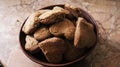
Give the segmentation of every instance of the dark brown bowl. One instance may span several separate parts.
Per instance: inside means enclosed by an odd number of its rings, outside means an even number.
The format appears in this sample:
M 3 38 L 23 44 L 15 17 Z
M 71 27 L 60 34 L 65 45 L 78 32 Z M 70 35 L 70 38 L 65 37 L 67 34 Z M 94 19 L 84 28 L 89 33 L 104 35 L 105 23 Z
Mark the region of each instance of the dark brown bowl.
M 96 42 L 93 47 L 92 47 L 88 49 L 87 50 L 87 51 L 83 54 L 84 55 L 79 58 L 73 61 L 69 62 L 62 63 L 56 64 L 49 63 L 47 62 L 42 54 L 34 54 L 34 55 L 27 51 L 26 52 L 24 45 L 25 47 L 25 40 L 26 34 L 23 32 L 22 31 L 23 25 L 24 25 L 26 20 L 25 20 L 21 28 L 19 35 L 19 37 L 20 45 L 25 55 L 33 61 L 39 64 L 41 64 L 47 66 L 64 66 L 69 65 L 82 60 L 89 55 L 96 45 L 97 41 Z M 83 17 L 88 21 L 94 25 L 94 31 L 97 37 L 98 40 L 98 31 L 97 27 L 96 22 L 91 15 L 90 15 L 85 11 L 83 9 L 79 8 L 81 12 Z M 55 6 L 65 7 L 63 6 L 65 5 L 50 5 L 52 6 L 48 6 L 40 9 L 51 9 Z

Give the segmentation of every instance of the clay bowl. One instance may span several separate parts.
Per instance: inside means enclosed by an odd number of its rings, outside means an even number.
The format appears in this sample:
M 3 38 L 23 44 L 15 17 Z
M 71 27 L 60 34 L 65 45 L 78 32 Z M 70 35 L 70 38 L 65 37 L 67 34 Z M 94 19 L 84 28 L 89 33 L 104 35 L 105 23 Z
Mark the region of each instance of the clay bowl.
M 43 54 L 38 53 L 40 54 L 31 54 L 30 52 L 26 51 L 24 47 L 25 45 L 25 40 L 26 34 L 23 32 L 22 31 L 23 25 L 24 25 L 26 20 L 25 20 L 21 28 L 19 35 L 19 37 L 20 45 L 25 55 L 33 61 L 39 64 L 41 64 L 47 66 L 64 66 L 69 65 L 82 60 L 89 55 L 94 48 L 95 48 L 97 41 L 96 42 L 93 47 L 90 48 L 86 50 L 86 51 L 82 56 L 75 60 L 70 62 L 64 62 L 64 61 L 61 63 L 57 64 L 53 64 L 46 61 L 44 56 L 43 55 Z M 92 15 L 90 15 L 85 11 L 83 9 L 79 8 L 82 13 L 82 16 L 88 21 L 93 24 L 95 29 L 94 30 L 95 34 L 96 34 L 98 40 L 98 33 L 97 26 L 95 20 L 90 16 Z M 63 6 L 65 5 L 50 5 L 52 6 L 48 6 L 40 9 L 51 9 L 55 6 L 65 7 Z

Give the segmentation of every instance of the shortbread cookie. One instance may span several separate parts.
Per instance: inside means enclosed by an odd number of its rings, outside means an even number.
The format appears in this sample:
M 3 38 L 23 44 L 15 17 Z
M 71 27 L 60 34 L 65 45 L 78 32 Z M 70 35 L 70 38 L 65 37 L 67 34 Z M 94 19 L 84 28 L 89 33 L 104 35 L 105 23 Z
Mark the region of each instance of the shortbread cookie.
M 48 61 L 49 62 L 54 63 L 58 63 L 62 61 L 63 59 L 63 55 L 66 49 L 66 45 L 63 39 L 55 37 L 51 38 L 50 38 L 43 41 L 39 43 L 39 46 L 42 51 L 43 52 L 45 56 Z
M 76 7 L 69 4 L 65 4 L 65 7 L 64 8 L 69 11 L 69 15 L 67 16 L 71 17 L 73 17 L 69 19 L 71 19 L 74 17 L 76 17 L 77 18 L 81 16 L 81 12 L 79 8 Z
M 33 32 L 39 24 L 39 22 L 38 17 L 44 13 L 48 11 L 51 11 L 49 10 L 40 10 L 36 11 L 36 12 L 31 14 L 26 21 L 22 29 L 23 32 L 27 34 L 29 34 Z
M 50 34 L 48 27 L 43 27 L 39 28 L 36 32 L 35 30 L 34 37 L 34 38 L 40 41 L 45 39 L 51 36 L 51 32 Z
M 64 21 L 58 22 L 56 23 L 51 26 L 50 29 L 49 29 L 52 34 L 56 36 L 65 36 L 67 39 L 72 40 L 74 38 L 75 28 L 74 24 L 69 20 L 67 19 L 62 20 Z
M 77 23 L 75 34 L 74 41 L 74 46 L 78 48 L 83 48 L 88 47 L 88 48 L 94 45 L 96 41 L 96 36 L 94 30 L 94 28 L 92 24 L 87 22 L 84 18 L 79 17 L 76 23 Z
M 27 34 L 26 39 L 25 49 L 31 52 L 37 52 L 38 48 L 39 49 L 38 45 L 38 41 L 34 38 L 28 35 Z
M 66 10 L 60 7 L 57 7 L 57 6 L 53 8 L 54 9 L 50 11 L 43 14 L 39 16 L 39 21 L 44 24 L 51 24 L 59 21 L 63 19 L 65 15 L 66 14 L 70 13 Z

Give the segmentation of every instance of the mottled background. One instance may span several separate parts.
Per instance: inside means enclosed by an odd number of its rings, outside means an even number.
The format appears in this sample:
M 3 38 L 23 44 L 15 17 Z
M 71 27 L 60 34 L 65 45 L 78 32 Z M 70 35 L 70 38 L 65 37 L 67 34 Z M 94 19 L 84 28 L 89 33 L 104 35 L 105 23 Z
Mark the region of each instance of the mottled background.
M 86 58 L 83 62 L 79 62 L 75 64 L 74 64 L 71 66 L 78 67 L 116 67 L 120 67 L 120 0 L 0 0 L 0 60 L 9 67 L 43 67 L 40 65 L 38 65 L 27 58 L 22 52 L 19 47 L 19 38 L 18 40 L 19 32 L 20 28 L 25 19 L 33 12 L 37 10 L 42 7 L 55 4 L 63 4 L 68 3 L 75 6 L 82 8 L 93 16 L 96 21 L 99 28 L 99 42 L 98 42 L 96 47 L 90 56 Z M 21 57 L 21 55 L 23 56 L 24 57 Z M 14 66 L 17 65 L 19 66 Z

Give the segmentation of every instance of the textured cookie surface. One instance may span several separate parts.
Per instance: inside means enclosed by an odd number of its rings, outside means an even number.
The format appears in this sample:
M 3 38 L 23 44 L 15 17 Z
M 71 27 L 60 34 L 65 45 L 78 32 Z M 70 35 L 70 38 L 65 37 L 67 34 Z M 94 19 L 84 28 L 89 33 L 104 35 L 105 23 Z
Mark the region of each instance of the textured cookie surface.
M 96 35 L 95 34 L 93 25 L 89 23 L 83 18 L 81 18 L 79 17 L 76 23 L 77 23 L 75 34 L 74 41 L 74 45 L 79 48 L 83 48 L 88 47 L 88 48 L 95 44 L 96 40 Z
M 27 34 L 26 39 L 25 49 L 31 52 L 36 52 L 37 50 L 38 49 L 39 49 L 38 45 L 38 41 L 34 38 L 28 35 Z
M 39 25 L 39 21 L 38 16 L 39 16 L 44 13 L 48 11 L 51 11 L 49 10 L 38 10 L 40 11 L 36 11 L 36 12 L 31 14 L 26 21 L 22 29 L 23 32 L 27 34 L 29 34 L 33 32 L 35 28 Z
M 58 63 L 62 61 L 63 59 L 63 55 L 66 49 L 66 45 L 63 39 L 55 37 L 51 38 L 50 38 L 43 41 L 39 43 L 39 46 L 42 51 L 43 52 L 45 56 L 48 61 L 49 62 L 54 63 Z
M 62 20 L 64 21 L 58 22 L 56 23 L 51 26 L 50 29 L 49 29 L 52 34 L 56 36 L 65 36 L 67 39 L 72 40 L 74 37 L 75 27 L 73 23 L 69 20 L 67 19 Z
M 67 17 L 72 20 L 74 18 L 75 19 L 81 16 L 81 12 L 80 9 L 69 4 L 65 4 L 65 7 L 64 8 L 69 11 L 69 15 L 68 13 Z
M 68 11 L 60 7 L 57 7 L 57 6 L 53 8 L 53 10 L 47 12 L 39 16 L 39 19 L 41 23 L 46 24 L 51 24 L 59 21 L 63 19 L 66 13 L 67 15 L 68 13 Z
M 51 33 L 50 33 L 48 28 L 46 27 L 43 27 L 39 28 L 36 32 L 35 30 L 34 37 L 34 38 L 40 41 L 45 39 L 51 36 Z

